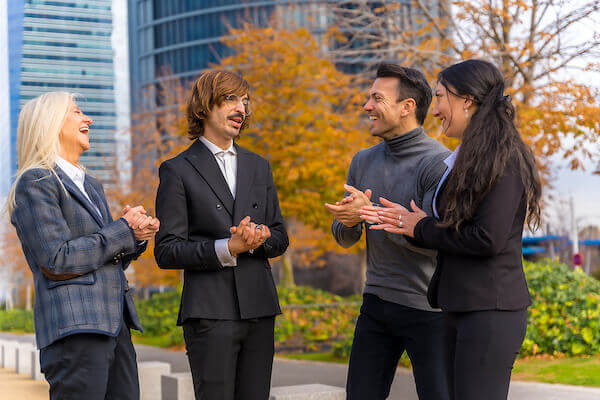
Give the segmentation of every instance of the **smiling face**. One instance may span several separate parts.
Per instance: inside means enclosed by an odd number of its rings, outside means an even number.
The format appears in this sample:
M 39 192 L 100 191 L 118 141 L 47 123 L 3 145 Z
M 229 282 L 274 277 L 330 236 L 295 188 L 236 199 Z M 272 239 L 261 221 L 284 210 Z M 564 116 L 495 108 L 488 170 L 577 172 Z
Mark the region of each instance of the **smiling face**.
M 226 148 L 230 146 L 232 141 L 239 135 L 243 123 L 247 116 L 247 110 L 248 94 L 242 96 L 228 95 L 220 105 L 214 105 L 207 117 L 205 123 L 205 130 L 204 135 L 207 139 L 220 146 Z
M 453 94 L 455 88 L 449 87 L 450 91 L 442 84 L 438 82 L 434 92 L 435 101 L 432 113 L 434 117 L 440 119 L 443 133 L 449 137 L 458 138 L 462 138 L 463 134 L 469 123 L 472 115 L 476 107 L 472 101 L 466 98 Z
M 83 114 L 75 102 L 71 98 L 68 108 L 67 114 L 59 135 L 60 147 L 60 153 L 61 157 L 73 163 L 77 163 L 77 161 L 83 152 L 87 151 L 90 147 L 89 134 L 89 127 L 93 121 L 87 115 Z
M 406 117 L 414 107 L 414 100 L 410 98 L 398 102 L 398 79 L 391 77 L 383 77 L 375 80 L 369 92 L 369 97 L 363 108 L 368 114 L 370 122 L 370 132 L 372 136 L 376 136 L 385 139 L 390 139 L 399 135 L 405 132 Z

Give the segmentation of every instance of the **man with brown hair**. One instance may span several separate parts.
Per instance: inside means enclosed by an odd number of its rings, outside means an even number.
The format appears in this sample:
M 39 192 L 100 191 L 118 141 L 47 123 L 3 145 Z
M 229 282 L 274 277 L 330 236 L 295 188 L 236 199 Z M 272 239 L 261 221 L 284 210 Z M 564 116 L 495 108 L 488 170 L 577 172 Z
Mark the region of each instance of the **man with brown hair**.
M 182 325 L 197 400 L 268 399 L 274 350 L 274 316 L 281 313 L 268 259 L 282 255 L 288 246 L 288 240 L 269 163 L 263 158 L 235 144 L 234 140 L 247 125 L 250 109 L 249 84 L 239 76 L 229 71 L 211 71 L 205 73 L 195 82 L 187 107 L 188 132 L 193 145 L 174 158 L 162 163 L 159 170 L 160 180 L 156 202 L 156 213 L 162 224 L 156 237 L 155 258 L 161 269 L 184 269 L 184 284 L 178 321 Z

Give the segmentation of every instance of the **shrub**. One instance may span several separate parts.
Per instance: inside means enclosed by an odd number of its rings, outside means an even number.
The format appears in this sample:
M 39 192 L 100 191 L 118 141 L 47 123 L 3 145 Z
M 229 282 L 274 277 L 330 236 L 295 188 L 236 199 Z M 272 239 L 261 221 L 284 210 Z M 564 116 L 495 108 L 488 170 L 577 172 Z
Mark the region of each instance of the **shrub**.
M 521 354 L 527 355 L 542 354 L 590 355 L 600 353 L 600 282 L 588 276 L 579 269 L 573 270 L 566 265 L 546 260 L 535 263 L 525 262 L 525 271 L 533 303 L 529 310 L 528 327 L 526 337 L 521 350 Z
M 0 311 L 0 331 L 9 332 L 29 333 L 33 333 L 34 331 L 33 312 L 19 309 L 12 310 L 8 310 Z

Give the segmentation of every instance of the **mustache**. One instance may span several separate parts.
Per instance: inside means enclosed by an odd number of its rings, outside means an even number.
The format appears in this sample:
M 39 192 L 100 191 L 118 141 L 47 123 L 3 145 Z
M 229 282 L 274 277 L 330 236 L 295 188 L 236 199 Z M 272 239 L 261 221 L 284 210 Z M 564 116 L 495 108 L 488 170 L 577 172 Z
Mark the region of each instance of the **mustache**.
M 230 119 L 238 117 L 242 119 L 243 122 L 245 119 L 245 115 L 241 113 L 233 113 L 235 114 L 230 114 L 228 117 L 228 119 Z

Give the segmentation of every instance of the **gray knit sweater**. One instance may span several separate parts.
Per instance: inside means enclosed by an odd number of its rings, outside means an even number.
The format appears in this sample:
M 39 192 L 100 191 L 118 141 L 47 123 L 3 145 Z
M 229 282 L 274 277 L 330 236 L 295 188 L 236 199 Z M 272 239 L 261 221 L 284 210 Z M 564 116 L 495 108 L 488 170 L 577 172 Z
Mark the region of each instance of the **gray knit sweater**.
M 349 168 L 347 183 L 362 191 L 372 189 L 372 201 L 379 202 L 380 196 L 409 208 L 410 201 L 414 199 L 417 205 L 429 215 L 432 215 L 432 200 L 437 184 L 446 168 L 443 160 L 450 154 L 445 147 L 425 134 L 422 128 L 418 128 L 393 139 L 384 141 L 376 145 L 358 152 L 354 157 Z M 436 251 L 416 247 L 410 243 L 401 235 L 366 229 L 367 257 L 367 268 L 365 292 L 373 294 L 386 301 L 422 310 L 435 311 L 429 305 L 426 297 L 428 285 L 435 268 Z M 344 247 L 350 247 L 361 238 L 364 223 L 348 228 L 334 218 L 332 231 L 337 243 Z

